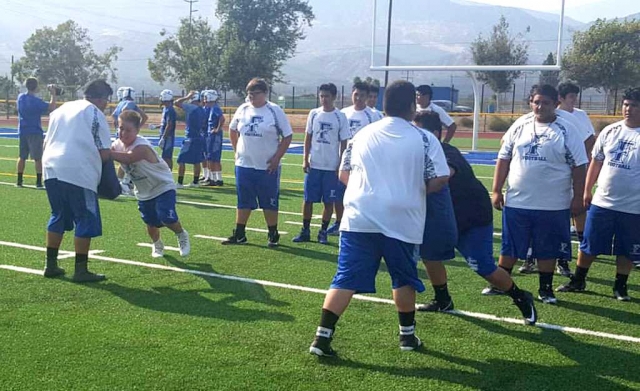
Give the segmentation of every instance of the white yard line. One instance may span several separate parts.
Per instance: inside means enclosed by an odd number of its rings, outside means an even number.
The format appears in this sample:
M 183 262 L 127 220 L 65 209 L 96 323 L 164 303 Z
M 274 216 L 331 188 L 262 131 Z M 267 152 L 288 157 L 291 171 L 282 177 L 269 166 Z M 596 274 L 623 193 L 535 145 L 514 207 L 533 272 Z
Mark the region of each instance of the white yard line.
M 212 236 L 202 235 L 194 235 L 195 238 L 207 239 L 209 240 L 224 241 L 228 239 L 228 238 Z
M 245 229 L 246 231 L 250 231 L 263 233 L 267 233 L 270 232 L 266 229 L 254 228 L 246 227 Z M 277 232 L 281 235 L 286 235 L 289 233 L 285 231 L 279 231 Z
M 299 222 L 290 221 L 286 221 L 283 223 L 288 224 L 302 226 L 303 226 L 303 223 Z M 313 223 L 309 225 L 313 227 L 321 227 L 321 224 L 313 224 Z
M 259 285 L 326 295 L 327 290 L 255 279 L 180 268 L 169 266 L 108 257 L 97 255 L 90 255 L 90 258 L 109 262 L 189 274 Z M 597 337 L 635 343 L 640 343 L 640 338 L 629 336 L 596 331 L 591 330 L 544 323 L 537 323 L 536 326 L 540 328 L 554 330 L 563 332 Z M 455 310 L 450 312 L 458 315 L 481 319 L 517 324 L 524 323 L 521 319 L 497 317 L 493 315 L 466 311 Z M 12 242 L 0 241 L 0 245 L 3 246 L 39 251 L 46 251 L 46 248 L 42 247 L 33 246 Z M 381 298 L 361 295 L 354 295 L 354 299 L 364 301 L 388 304 L 394 304 L 393 300 Z M 10 265 L 0 265 L 0 268 L 25 273 L 42 275 L 42 271 Z
M 137 246 L 142 247 L 144 247 L 153 248 L 153 244 L 151 243 L 137 243 Z M 168 246 L 164 246 L 164 250 L 167 250 L 179 252 L 180 250 L 179 248 L 175 247 Z

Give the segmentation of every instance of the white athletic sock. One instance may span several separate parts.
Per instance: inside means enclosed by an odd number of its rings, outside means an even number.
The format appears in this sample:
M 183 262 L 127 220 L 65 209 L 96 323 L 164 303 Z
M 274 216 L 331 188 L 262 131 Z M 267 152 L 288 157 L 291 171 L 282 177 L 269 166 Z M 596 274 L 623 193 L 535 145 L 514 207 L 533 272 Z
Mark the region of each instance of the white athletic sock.
M 216 172 L 215 173 L 216 179 L 214 180 L 218 181 L 222 181 L 222 172 L 220 171 Z
M 209 173 L 209 169 L 207 168 L 203 168 L 203 174 L 204 180 L 208 180 L 210 176 Z

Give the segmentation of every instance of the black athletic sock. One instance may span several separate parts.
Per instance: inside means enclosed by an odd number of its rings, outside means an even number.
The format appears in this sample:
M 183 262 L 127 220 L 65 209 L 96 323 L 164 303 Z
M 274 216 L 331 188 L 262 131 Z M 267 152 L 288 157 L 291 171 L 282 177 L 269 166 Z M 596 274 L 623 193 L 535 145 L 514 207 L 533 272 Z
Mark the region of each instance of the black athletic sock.
M 57 248 L 47 247 L 46 250 L 46 267 L 49 268 L 53 268 L 57 267 L 57 261 L 59 249 Z
M 447 302 L 451 300 L 450 294 L 449 294 L 447 285 L 446 283 L 442 285 L 433 285 L 433 288 L 435 293 L 435 297 L 436 301 L 441 302 Z
M 310 229 L 311 219 L 303 219 L 303 229 L 308 230 Z
M 199 178 L 195 176 L 194 175 L 193 184 L 198 184 L 199 180 Z
M 320 323 L 320 327 L 323 327 L 332 330 L 334 330 L 336 324 L 340 317 L 331 311 L 323 308 Z
M 246 224 L 236 224 L 235 235 L 236 238 L 241 238 L 245 236 L 245 232 Z
M 178 176 L 178 184 L 182 185 L 184 180 L 184 176 Z
M 23 181 L 23 173 L 17 173 L 17 184 L 22 185 Z
M 399 322 L 400 326 L 403 327 L 407 327 L 414 326 L 415 324 L 415 311 L 411 311 L 413 312 L 398 312 Z
M 513 281 L 511 288 L 506 291 L 506 292 L 511 298 L 515 300 L 520 298 L 523 297 L 524 293 Z
M 75 273 L 84 273 L 88 272 L 88 254 L 77 254 L 76 252 L 75 257 Z
M 42 173 L 37 173 L 36 176 L 36 184 L 37 186 L 41 186 L 42 184 Z
M 268 232 L 270 236 L 276 234 L 278 230 L 277 229 L 277 223 L 276 225 L 268 226 Z
M 542 291 L 550 291 L 552 290 L 553 278 L 553 272 L 539 272 L 539 289 Z
M 626 288 L 627 286 L 628 275 L 617 273 L 616 276 L 614 285 L 614 289 L 616 290 L 620 288 Z
M 328 229 L 330 222 L 330 220 L 322 220 L 321 230 L 326 231 Z
M 586 279 L 587 274 L 589 270 L 589 268 L 585 268 L 580 266 L 577 266 L 575 272 L 574 277 L 576 281 L 585 281 Z
M 499 265 L 499 267 L 506 271 L 510 276 L 512 273 L 513 267 L 509 268 L 501 265 Z

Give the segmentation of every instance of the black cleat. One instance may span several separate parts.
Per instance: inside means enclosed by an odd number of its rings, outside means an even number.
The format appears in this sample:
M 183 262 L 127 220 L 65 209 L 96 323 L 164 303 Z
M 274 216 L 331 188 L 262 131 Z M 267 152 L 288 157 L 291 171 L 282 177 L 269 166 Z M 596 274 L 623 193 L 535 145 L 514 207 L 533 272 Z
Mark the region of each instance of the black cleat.
M 241 237 L 237 237 L 235 229 L 232 236 L 231 236 L 226 240 L 221 243 L 223 245 L 236 245 L 245 244 L 247 241 L 246 234 Z
M 62 276 L 65 274 L 65 270 L 61 268 L 56 266 L 57 267 L 49 268 L 45 268 L 44 271 L 44 277 L 49 278 L 53 278 L 57 277 Z
M 572 278 L 573 274 L 570 269 L 568 260 L 562 259 L 558 259 L 556 269 L 557 273 L 565 277 Z
M 430 302 L 426 304 L 422 304 L 417 306 L 417 311 L 428 312 L 441 312 L 452 311 L 454 308 L 454 304 L 451 298 L 448 299 L 450 300 L 443 302 L 434 299 Z
M 581 292 L 585 291 L 586 287 L 586 282 L 583 280 L 578 280 L 574 278 L 573 278 L 566 284 L 562 285 L 557 288 L 556 289 L 557 292 Z
M 280 237 L 279 233 L 276 230 L 276 232 L 272 234 L 268 234 L 268 247 L 273 248 L 278 246 Z
M 534 304 L 534 300 L 533 295 L 529 292 L 525 291 L 522 297 L 513 300 L 513 302 L 519 309 L 523 316 L 525 325 L 534 325 L 537 321 L 537 311 Z
M 556 304 L 557 300 L 553 292 L 554 291 L 550 289 L 548 290 L 540 290 L 538 291 L 539 293 L 538 297 L 543 303 L 548 304 Z
M 627 286 L 625 284 L 624 286 L 618 287 L 614 287 L 614 289 L 613 293 L 615 298 L 620 301 L 630 301 L 631 299 L 629 295 L 628 294 Z
M 336 352 L 330 346 L 331 342 L 331 338 L 316 336 L 309 349 L 309 354 L 314 354 L 320 357 L 332 357 L 336 356 Z
M 484 288 L 481 293 L 483 295 L 490 296 L 501 295 L 505 295 L 505 292 L 495 287 L 491 286 Z
M 410 334 L 406 335 L 399 335 L 399 345 L 401 351 L 412 351 L 417 349 L 422 346 L 422 342 L 419 337 L 414 334 Z

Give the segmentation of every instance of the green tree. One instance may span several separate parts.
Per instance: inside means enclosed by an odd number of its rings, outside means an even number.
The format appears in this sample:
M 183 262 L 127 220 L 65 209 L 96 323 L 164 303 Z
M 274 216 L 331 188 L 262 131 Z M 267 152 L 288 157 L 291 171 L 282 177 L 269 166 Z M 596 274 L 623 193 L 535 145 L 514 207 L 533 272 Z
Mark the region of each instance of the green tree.
M 574 80 L 583 88 L 594 88 L 604 91 L 608 96 L 614 94 L 619 90 L 636 84 L 640 77 L 640 20 L 610 20 L 598 19 L 587 31 L 577 32 L 573 36 L 572 45 L 567 49 L 563 64 L 563 76 L 569 79 Z
M 541 71 L 539 79 L 539 85 L 549 84 L 555 87 L 560 83 L 560 71 Z M 555 65 L 556 61 L 555 57 L 553 53 L 549 53 L 547 57 L 541 65 Z
M 0 96 L 4 97 L 7 93 L 12 93 L 12 90 L 15 89 L 15 83 L 12 84 L 11 79 L 8 77 L 4 76 L 0 76 L 0 91 L 1 95 Z
M 220 51 L 216 35 L 206 19 L 198 18 L 190 22 L 188 18 L 182 18 L 178 34 L 171 35 L 157 44 L 154 50 L 154 58 L 148 60 L 148 66 L 152 79 L 159 83 L 163 83 L 167 80 L 178 83 L 189 90 L 199 90 L 207 87 L 218 88 L 220 81 L 219 61 Z M 166 31 L 162 30 L 160 35 L 165 37 Z
M 471 50 L 474 62 L 478 65 L 523 65 L 527 63 L 528 57 L 528 44 L 516 42 L 523 36 L 519 34 L 513 37 L 510 33 L 508 24 L 505 17 L 501 16 L 498 24 L 494 25 L 490 36 L 486 39 L 480 34 L 476 40 L 471 44 Z M 478 80 L 487 83 L 493 91 L 499 94 L 509 91 L 512 87 L 514 81 L 521 76 L 521 71 L 494 71 L 490 72 L 477 72 L 477 76 Z
M 304 30 L 305 26 L 310 26 L 315 16 L 307 0 L 217 0 L 216 15 L 221 22 L 221 26 L 217 33 L 218 41 L 222 50 L 219 60 L 220 77 L 225 87 L 243 95 L 246 84 L 252 77 L 262 77 L 270 83 L 283 82 L 284 76 L 281 69 L 285 61 L 294 55 L 298 40 L 305 39 Z
M 371 77 L 367 77 L 364 79 L 358 76 L 356 76 L 353 80 L 353 84 L 360 82 L 365 82 L 365 83 L 379 87 L 380 87 L 381 83 L 379 79 L 374 79 Z
M 32 76 L 38 78 L 41 83 L 54 83 L 62 85 L 74 92 L 91 80 L 97 78 L 104 78 L 116 82 L 116 69 L 114 65 L 121 48 L 113 45 L 102 54 L 97 54 L 92 47 L 92 42 L 87 30 L 79 26 L 76 22 L 70 20 L 58 25 L 55 29 L 48 27 L 36 30 L 25 42 L 23 46 L 25 56 L 20 58 L 13 66 L 12 70 L 19 80 Z

